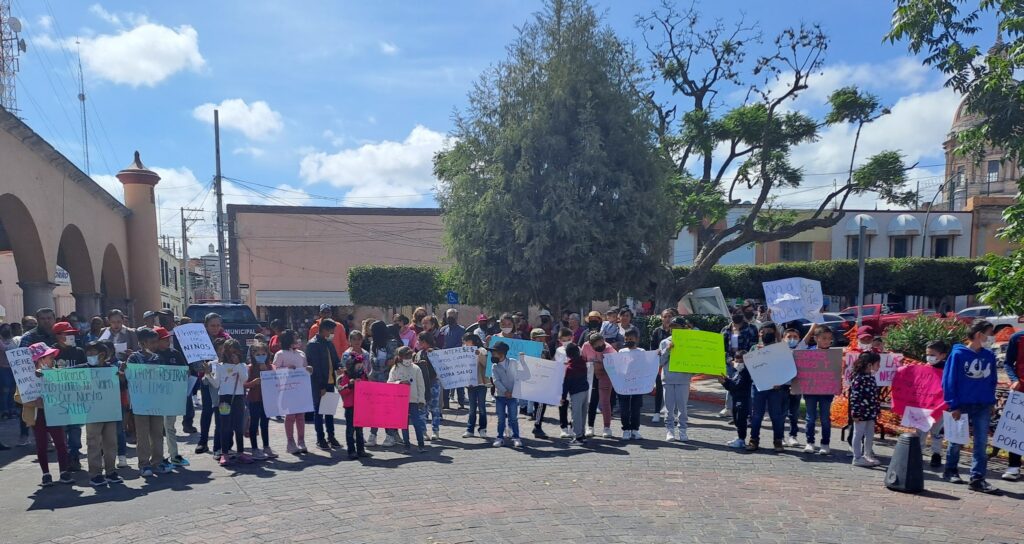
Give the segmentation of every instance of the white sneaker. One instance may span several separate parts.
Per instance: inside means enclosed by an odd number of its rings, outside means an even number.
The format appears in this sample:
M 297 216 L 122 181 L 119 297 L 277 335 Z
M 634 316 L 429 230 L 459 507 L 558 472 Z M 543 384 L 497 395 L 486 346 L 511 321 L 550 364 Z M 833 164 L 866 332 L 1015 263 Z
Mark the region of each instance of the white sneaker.
M 814 454 L 816 450 L 815 446 L 813 443 L 809 443 L 804 447 L 803 452 L 805 453 Z
M 659 423 L 661 420 L 660 416 L 657 413 L 652 416 L 652 423 Z
M 1021 477 L 1020 468 L 1016 467 L 1011 467 L 1006 469 L 1006 470 L 1001 476 L 1002 479 L 1008 481 L 1018 481 Z
M 603 430 L 602 437 L 605 438 L 611 438 L 613 435 L 611 428 L 607 427 L 606 426 Z
M 739 438 L 737 438 L 725 444 L 729 447 L 739 449 L 744 448 L 745 444 L 743 440 Z
M 641 435 L 640 431 L 633 431 L 632 438 L 634 440 L 639 440 L 643 439 L 642 435 Z
M 819 455 L 830 455 L 831 451 L 829 446 L 827 445 L 822 445 L 818 452 Z
M 621 439 L 624 440 L 630 440 L 632 437 L 632 431 L 628 430 L 623 430 L 622 433 Z
M 798 446 L 798 443 L 795 437 L 789 436 L 790 437 L 786 437 L 784 441 L 784 445 L 788 447 L 794 447 Z
M 365 445 L 369 447 L 373 447 L 377 446 L 377 435 L 373 434 L 370 434 L 368 441 L 367 439 Z
M 667 416 L 667 407 L 663 406 L 663 407 L 659 412 L 660 416 L 664 418 L 665 417 Z
M 478 437 L 486 439 L 487 438 L 488 438 L 486 429 L 479 429 L 478 432 Z
M 517 438 L 513 440 L 513 447 L 516 448 L 522 448 L 523 444 L 521 440 Z
M 474 436 L 473 432 L 467 430 L 462 434 L 462 438 L 469 438 Z
M 723 418 L 727 418 L 732 416 L 732 415 L 731 411 L 727 408 L 723 408 L 718 414 L 719 417 Z
M 588 437 L 593 437 L 594 435 L 594 429 L 590 427 L 587 427 L 585 431 L 585 436 Z
M 438 431 L 432 431 L 430 435 L 430 436 L 429 440 L 434 441 L 439 440 L 439 436 Z
M 674 441 L 675 439 L 675 435 L 673 432 L 669 431 L 666 433 L 665 440 L 668 441 Z
M 502 447 L 504 443 L 503 439 L 499 437 L 500 438 L 495 439 L 493 443 L 492 444 L 493 447 Z
M 678 432 L 678 436 L 677 440 L 681 442 L 686 442 L 689 440 L 687 434 L 685 430 L 681 430 Z
M 117 467 L 120 468 L 129 468 L 130 466 L 127 461 L 126 456 L 122 455 L 118 455 L 120 456 L 117 456 Z
M 268 457 L 263 451 L 258 448 L 251 448 L 251 455 L 253 459 L 258 460 L 266 460 Z
M 559 438 L 571 438 L 572 436 L 569 432 L 568 428 L 563 427 L 561 430 Z
M 860 467 L 869 468 L 875 466 L 871 462 L 866 459 L 862 457 L 854 459 L 852 464 L 856 467 Z
M 391 447 L 395 445 L 395 439 L 391 436 L 386 436 L 382 443 L 382 447 Z
M 263 449 L 264 456 L 265 454 L 268 459 L 274 459 L 278 457 L 278 455 L 269 447 L 267 447 Z

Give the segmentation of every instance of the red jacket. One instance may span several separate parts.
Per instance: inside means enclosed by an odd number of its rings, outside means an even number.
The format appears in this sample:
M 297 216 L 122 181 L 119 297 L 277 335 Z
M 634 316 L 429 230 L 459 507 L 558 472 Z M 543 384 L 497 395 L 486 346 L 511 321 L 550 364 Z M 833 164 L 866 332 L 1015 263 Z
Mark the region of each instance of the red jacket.
M 343 404 L 343 408 L 354 408 L 354 389 L 348 386 L 351 382 L 351 380 L 346 372 L 343 371 L 339 380 L 338 388 Z

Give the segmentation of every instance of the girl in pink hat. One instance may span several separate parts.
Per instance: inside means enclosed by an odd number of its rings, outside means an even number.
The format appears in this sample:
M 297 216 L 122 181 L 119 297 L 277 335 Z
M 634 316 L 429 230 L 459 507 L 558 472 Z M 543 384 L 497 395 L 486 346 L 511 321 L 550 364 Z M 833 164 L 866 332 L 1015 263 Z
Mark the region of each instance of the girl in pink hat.
M 29 401 L 23 401 L 20 389 L 15 396 L 15 400 L 23 405 L 22 417 L 27 425 L 33 428 L 36 446 L 37 461 L 43 473 L 41 486 L 48 487 L 54 483 L 49 470 L 47 450 L 49 439 L 52 440 L 56 452 L 60 474 L 59 483 L 66 484 L 74 483 L 69 470 L 70 460 L 63 427 L 51 427 L 47 426 L 42 396 Z M 55 356 L 59 353 L 58 349 L 49 347 L 45 343 L 39 342 L 29 346 L 32 358 L 36 366 L 36 373 L 41 381 L 42 370 L 53 368 Z

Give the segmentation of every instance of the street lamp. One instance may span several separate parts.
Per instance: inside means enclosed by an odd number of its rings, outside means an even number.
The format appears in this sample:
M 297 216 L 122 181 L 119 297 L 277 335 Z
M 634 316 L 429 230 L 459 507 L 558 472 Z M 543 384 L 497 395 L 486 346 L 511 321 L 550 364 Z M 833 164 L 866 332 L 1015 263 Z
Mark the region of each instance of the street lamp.
M 922 239 L 921 258 L 925 257 L 925 250 L 928 233 L 928 226 L 930 213 L 938 196 L 942 193 L 944 187 L 952 180 L 960 176 L 960 172 L 956 172 L 942 183 L 939 187 L 935 195 L 929 204 L 925 217 L 922 234 Z M 950 194 L 951 203 L 955 200 L 955 195 Z

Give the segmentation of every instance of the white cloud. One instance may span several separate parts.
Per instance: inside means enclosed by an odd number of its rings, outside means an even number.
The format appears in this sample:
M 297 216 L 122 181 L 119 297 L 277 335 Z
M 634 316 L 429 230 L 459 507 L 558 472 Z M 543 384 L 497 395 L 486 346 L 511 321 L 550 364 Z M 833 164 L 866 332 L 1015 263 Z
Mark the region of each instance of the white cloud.
M 94 4 L 89 7 L 89 12 L 103 20 L 109 23 L 117 26 L 121 26 L 122 22 L 119 16 L 106 10 L 99 4 Z
M 266 139 L 282 130 L 283 126 L 282 116 L 271 108 L 265 101 L 256 101 L 248 105 L 242 98 L 226 99 L 219 104 L 205 103 L 193 109 L 193 117 L 206 123 L 213 124 L 214 110 L 219 110 L 220 121 L 221 127 L 237 130 L 245 135 L 248 139 L 261 140 Z
M 433 175 L 433 155 L 449 145 L 449 137 L 418 124 L 402 142 L 385 140 L 331 153 L 320 151 L 305 154 L 300 163 L 300 176 L 308 183 L 327 182 L 334 186 L 347 190 L 343 205 L 364 205 L 368 202 L 393 206 L 409 205 L 429 200 L 427 193 L 432 193 L 436 185 L 436 180 Z
M 236 155 L 248 155 L 254 158 L 259 158 L 265 155 L 265 151 L 264 149 L 252 146 L 244 146 L 233 149 L 232 153 Z
M 38 18 L 38 24 L 41 29 L 46 32 L 50 31 L 53 25 L 53 18 L 48 15 L 44 15 Z
M 379 45 L 380 50 L 383 54 L 391 56 L 396 55 L 400 51 L 397 45 L 391 42 L 381 41 Z

